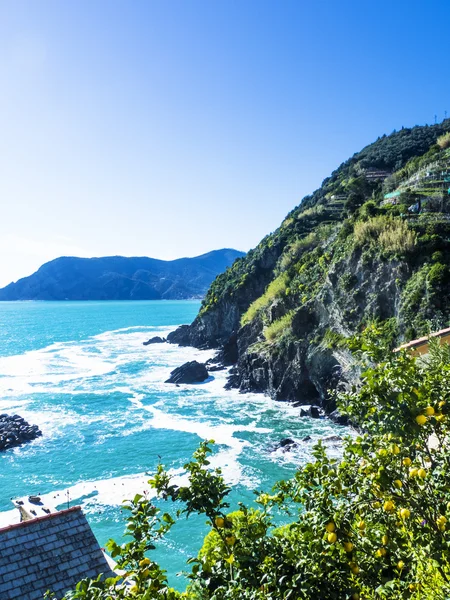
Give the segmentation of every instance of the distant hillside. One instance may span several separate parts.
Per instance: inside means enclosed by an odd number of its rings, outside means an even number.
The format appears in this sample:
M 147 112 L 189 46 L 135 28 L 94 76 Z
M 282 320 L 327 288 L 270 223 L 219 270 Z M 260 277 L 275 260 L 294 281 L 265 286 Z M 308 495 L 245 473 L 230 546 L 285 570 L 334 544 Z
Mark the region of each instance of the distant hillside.
M 7 286 L 0 290 L 0 301 L 23 300 L 143 300 L 200 298 L 204 296 L 209 286 L 216 276 L 224 271 L 238 258 L 243 257 L 244 253 L 231 249 L 220 249 L 195 257 L 166 261 L 145 257 L 124 257 L 118 256 L 94 258 L 61 257 L 44 264 L 33 274 Z

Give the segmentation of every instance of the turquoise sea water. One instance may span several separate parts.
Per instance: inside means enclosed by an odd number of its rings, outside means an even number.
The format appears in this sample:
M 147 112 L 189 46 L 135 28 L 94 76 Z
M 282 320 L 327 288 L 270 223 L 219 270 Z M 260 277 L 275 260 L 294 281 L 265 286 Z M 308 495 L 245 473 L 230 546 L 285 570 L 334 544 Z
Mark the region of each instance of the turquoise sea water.
M 32 494 L 44 495 L 46 501 L 58 506 L 81 504 L 101 545 L 111 537 L 120 539 L 125 525 L 119 506 L 123 499 L 148 490 L 146 482 L 160 458 L 181 482 L 183 477 L 183 466 L 202 439 L 215 439 L 217 445 L 212 463 L 223 468 L 225 478 L 233 487 L 231 510 L 237 507 L 237 501 L 252 502 L 253 490 L 269 489 L 277 479 L 290 476 L 297 466 L 309 458 L 311 443 L 301 443 L 293 453 L 270 452 L 270 445 L 286 436 L 299 440 L 308 434 L 317 439 L 343 430 L 327 421 L 299 418 L 299 409 L 282 403 L 277 403 L 264 396 L 223 390 L 227 372 L 217 372 L 203 384 L 177 387 L 164 383 L 172 369 L 189 360 L 207 360 L 213 352 L 160 344 L 143 347 L 142 342 L 154 335 L 165 335 L 179 324 L 192 322 L 199 308 L 198 301 L 154 301 L 150 302 L 32 302 L 0 303 L 0 413 L 18 413 L 42 429 L 43 436 L 26 446 L 0 453 L 0 527 L 11 518 L 11 498 Z M 196 554 L 205 532 L 204 519 L 181 520 L 156 551 L 156 555 L 176 586 L 175 574 L 184 568 L 186 559 Z

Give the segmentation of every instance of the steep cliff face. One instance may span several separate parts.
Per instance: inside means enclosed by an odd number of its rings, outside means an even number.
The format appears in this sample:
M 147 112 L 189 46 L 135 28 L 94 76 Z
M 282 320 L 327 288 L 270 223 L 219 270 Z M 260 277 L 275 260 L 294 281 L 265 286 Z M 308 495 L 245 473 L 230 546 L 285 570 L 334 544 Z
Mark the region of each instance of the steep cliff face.
M 444 134 L 450 129 L 450 120 L 439 125 L 405 130 L 380 139 L 341 165 L 322 186 L 288 215 L 279 228 L 214 281 L 193 324 L 179 329 L 169 337 L 172 342 L 219 349 L 219 355 L 226 364 L 233 364 L 229 385 L 248 391 L 265 392 L 280 400 L 321 403 L 328 411 L 334 408 L 329 390 L 358 374 L 348 345 L 363 327 L 375 321 L 390 327 L 392 344 L 425 333 L 426 329 L 448 324 L 450 317 L 450 205 L 447 189 L 450 184 L 450 136 Z

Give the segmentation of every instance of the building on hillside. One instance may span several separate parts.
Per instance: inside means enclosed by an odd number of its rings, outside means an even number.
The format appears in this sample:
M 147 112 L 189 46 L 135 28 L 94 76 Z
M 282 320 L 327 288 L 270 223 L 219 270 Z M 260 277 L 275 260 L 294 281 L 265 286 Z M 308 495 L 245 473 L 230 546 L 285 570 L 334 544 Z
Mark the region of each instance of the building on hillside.
M 46 591 L 51 590 L 59 600 L 68 590 L 73 589 L 80 580 L 86 578 L 95 578 L 102 573 L 106 577 L 114 577 L 113 567 L 99 545 L 80 506 L 58 511 L 39 507 L 39 503 L 33 500 L 36 511 L 21 500 L 21 515 L 22 521 L 0 529 L 0 600 L 42 600 Z M 30 510 L 40 515 L 31 517 Z
M 427 354 L 429 350 L 429 342 L 430 338 L 438 338 L 441 345 L 445 343 L 450 345 L 450 327 L 449 327 L 426 336 L 422 337 L 404 344 L 394 350 L 395 353 L 401 350 L 408 350 L 415 356 L 419 356 Z
M 381 206 L 390 205 L 388 204 L 395 205 L 400 201 L 401 192 L 397 190 L 386 194 L 384 195 L 384 199 L 381 203 Z

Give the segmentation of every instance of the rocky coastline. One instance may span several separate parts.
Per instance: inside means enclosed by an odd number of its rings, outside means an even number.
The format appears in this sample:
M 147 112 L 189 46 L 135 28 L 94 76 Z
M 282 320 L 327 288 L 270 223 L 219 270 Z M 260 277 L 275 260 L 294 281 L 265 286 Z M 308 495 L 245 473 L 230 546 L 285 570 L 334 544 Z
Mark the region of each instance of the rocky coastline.
M 18 415 L 9 415 L 5 413 L 0 415 L 0 452 L 9 449 L 16 447 L 42 436 L 42 432 L 37 425 L 31 425 L 22 417 Z

